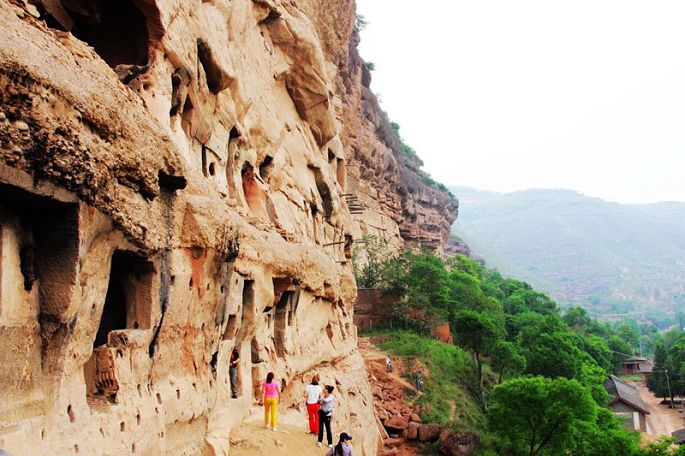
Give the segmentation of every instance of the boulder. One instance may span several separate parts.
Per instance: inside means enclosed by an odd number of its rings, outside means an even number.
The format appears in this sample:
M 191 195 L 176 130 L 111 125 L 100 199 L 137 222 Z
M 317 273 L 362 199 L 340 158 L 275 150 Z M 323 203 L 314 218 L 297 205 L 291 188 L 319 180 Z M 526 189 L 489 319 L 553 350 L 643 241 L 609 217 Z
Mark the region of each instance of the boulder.
M 402 431 L 408 427 L 408 422 L 399 416 L 394 416 L 383 424 L 389 430 Z
M 422 422 L 421 421 L 421 419 L 419 415 L 415 413 L 412 413 L 410 416 L 410 421 L 418 423 Z
M 397 447 L 401 446 L 404 442 L 404 439 L 400 438 L 388 438 L 383 441 L 383 445 L 386 447 Z
M 418 429 L 418 440 L 422 442 L 430 442 L 437 441 L 440 435 L 441 429 L 440 425 L 433 423 L 428 424 L 421 424 Z
M 478 436 L 471 434 L 460 434 L 447 429 L 441 432 L 439 440 L 439 449 L 441 453 L 447 456 L 468 456 L 474 453 L 480 442 Z
M 438 440 L 440 442 L 442 442 L 446 440 L 450 436 L 452 432 L 451 430 L 447 428 L 443 428 L 440 433 Z
M 406 435 L 404 436 L 408 439 L 412 440 L 416 440 L 418 437 L 418 430 L 420 426 L 420 424 L 416 422 L 409 422 L 406 431 Z
M 380 409 L 378 412 L 378 417 L 382 423 L 386 421 L 389 420 L 389 415 L 386 409 Z

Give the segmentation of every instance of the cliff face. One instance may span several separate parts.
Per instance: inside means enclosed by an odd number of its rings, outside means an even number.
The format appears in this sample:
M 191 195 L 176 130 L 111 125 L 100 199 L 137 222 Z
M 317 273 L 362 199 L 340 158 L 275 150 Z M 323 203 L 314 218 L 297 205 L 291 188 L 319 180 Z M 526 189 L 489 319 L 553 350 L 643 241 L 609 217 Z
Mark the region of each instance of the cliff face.
M 359 454 L 374 455 L 377 447 L 371 392 L 356 345 L 356 331 L 352 319 L 356 290 L 350 263 L 352 244 L 360 235 L 382 229 L 394 243 L 403 240 L 439 243 L 456 210 L 403 166 L 380 110 L 363 82 L 362 63 L 356 53 L 354 2 L 266 0 L 200 1 L 122 0 L 116 3 L 93 0 L 1 0 L 0 7 L 0 319 L 1 360 L 0 446 L 15 454 L 228 454 L 230 431 L 249 415 L 260 384 L 268 371 L 274 371 L 284 389 L 283 409 L 300 406 L 303 385 L 314 372 L 337 388 L 336 428 L 352 431 Z M 237 399 L 231 399 L 227 361 L 234 345 L 240 352 Z
M 357 236 L 373 235 L 383 239 L 390 245 L 401 245 L 405 243 L 428 247 L 442 253 L 451 231 L 451 225 L 457 217 L 459 203 L 448 194 L 424 183 L 417 171 L 421 164 L 401 153 L 400 139 L 379 105 L 376 97 L 369 88 L 372 77 L 357 52 L 358 34 L 355 30 L 351 37 L 347 67 L 340 72 L 346 76 L 345 82 L 344 129 L 342 135 L 343 143 L 348 146 L 348 190 L 364 209 L 362 216 L 357 216 L 352 206 Z

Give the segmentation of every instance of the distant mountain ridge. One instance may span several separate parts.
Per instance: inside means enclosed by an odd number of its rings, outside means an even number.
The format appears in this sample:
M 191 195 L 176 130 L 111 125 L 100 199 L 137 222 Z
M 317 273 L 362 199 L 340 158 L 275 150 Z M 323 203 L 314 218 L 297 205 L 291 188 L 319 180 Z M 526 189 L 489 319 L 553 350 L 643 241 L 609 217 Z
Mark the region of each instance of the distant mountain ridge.
M 505 274 L 518 277 L 551 294 L 563 306 L 578 302 L 596 315 L 639 313 L 652 320 L 662 320 L 685 307 L 685 203 L 669 202 L 642 205 L 611 203 L 570 190 L 529 190 L 510 193 L 496 193 L 465 187 L 449 187 L 460 200 L 460 215 L 453 227 L 454 232 L 468 242 L 474 252 Z

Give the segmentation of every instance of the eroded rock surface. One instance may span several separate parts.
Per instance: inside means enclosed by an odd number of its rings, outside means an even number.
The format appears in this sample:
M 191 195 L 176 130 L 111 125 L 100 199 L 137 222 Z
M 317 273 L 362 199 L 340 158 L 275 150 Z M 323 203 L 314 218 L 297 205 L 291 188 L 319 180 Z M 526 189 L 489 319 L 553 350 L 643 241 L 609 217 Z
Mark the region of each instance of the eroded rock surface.
M 340 396 L 335 425 L 353 433 L 359 454 L 375 455 L 379 442 L 371 394 L 352 321 L 356 287 L 350 262 L 353 241 L 380 225 L 390 242 L 418 241 L 439 247 L 457 210 L 440 193 L 422 184 L 402 162 L 373 96 L 364 85 L 363 62 L 357 57 L 354 3 L 342 1 L 236 0 L 231 1 L 79 0 L 0 0 L 0 320 L 0 392 L 0 446 L 15 454 L 230 454 L 230 430 L 243 421 L 267 372 L 273 370 L 284 388 L 284 407 L 300 405 L 303 385 L 314 372 L 335 383 Z M 238 399 L 231 399 L 227 361 L 234 345 L 240 352 Z

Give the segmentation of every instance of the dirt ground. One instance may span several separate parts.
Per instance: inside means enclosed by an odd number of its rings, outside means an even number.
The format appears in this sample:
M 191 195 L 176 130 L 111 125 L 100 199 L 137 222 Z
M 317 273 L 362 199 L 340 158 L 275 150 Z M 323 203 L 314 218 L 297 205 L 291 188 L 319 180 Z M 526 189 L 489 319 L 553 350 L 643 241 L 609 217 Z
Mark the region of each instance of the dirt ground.
M 648 407 L 650 414 L 646 417 L 647 431 L 650 440 L 655 439 L 662 435 L 666 435 L 670 436 L 672 432 L 685 428 L 685 424 L 679 410 L 673 410 L 664 405 L 660 405 L 661 399 L 656 397 L 642 384 L 635 384 L 639 389 L 640 395 Z
M 266 455 L 275 456 L 323 456 L 329 450 L 325 445 L 320 448 L 316 447 L 316 436 L 305 432 L 304 426 L 297 427 L 286 424 L 279 426 L 278 432 L 274 432 L 269 429 L 264 428 L 262 421 L 253 421 L 244 424 L 232 431 L 230 438 L 231 443 L 230 454 L 242 456 L 262 456 Z
M 381 350 L 372 342 L 372 338 L 364 337 L 358 337 L 358 344 L 359 350 L 367 366 L 367 371 L 372 375 L 378 378 L 384 379 L 391 379 L 394 386 L 400 390 L 407 389 L 415 389 L 414 384 L 407 381 L 403 376 L 407 370 L 406 361 L 401 357 L 393 356 L 393 372 L 387 373 L 385 360 L 388 353 Z

